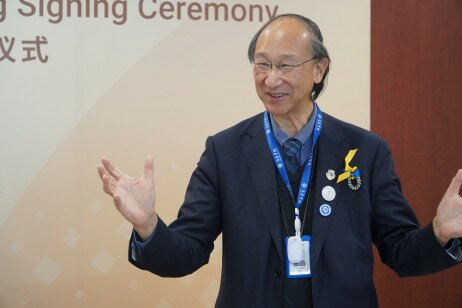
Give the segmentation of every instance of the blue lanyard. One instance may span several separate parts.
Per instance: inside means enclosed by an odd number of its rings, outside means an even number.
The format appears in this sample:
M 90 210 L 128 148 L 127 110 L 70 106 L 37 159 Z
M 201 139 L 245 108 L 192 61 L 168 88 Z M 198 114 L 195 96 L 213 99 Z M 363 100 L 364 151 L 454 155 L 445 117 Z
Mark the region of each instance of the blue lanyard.
M 298 215 L 299 210 L 306 195 L 310 182 L 310 176 L 313 163 L 313 155 L 314 149 L 321 132 L 322 124 L 322 113 L 319 107 L 315 103 L 316 113 L 316 117 L 313 134 L 312 143 L 309 156 L 302 175 L 297 199 L 294 203 L 296 210 L 296 217 Z M 281 177 L 289 191 L 294 200 L 293 192 L 283 160 L 270 125 L 269 117 L 267 111 L 264 112 L 264 128 L 267 140 L 273 159 Z

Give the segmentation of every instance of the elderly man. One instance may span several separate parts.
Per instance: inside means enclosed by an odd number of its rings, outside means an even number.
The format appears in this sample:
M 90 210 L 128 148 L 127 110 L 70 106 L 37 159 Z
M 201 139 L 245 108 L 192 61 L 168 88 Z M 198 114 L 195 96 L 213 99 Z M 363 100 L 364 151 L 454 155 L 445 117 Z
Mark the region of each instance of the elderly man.
M 207 262 L 217 236 L 223 232 L 223 257 L 221 284 L 216 307 L 378 307 L 372 278 L 373 258 L 371 243 L 377 245 L 382 261 L 402 276 L 423 275 L 442 270 L 458 263 L 462 255 L 458 238 L 462 236 L 462 200 L 458 193 L 462 182 L 462 170 L 458 171 L 442 200 L 432 224 L 421 228 L 413 212 L 402 195 L 399 180 L 394 171 L 390 152 L 385 141 L 372 133 L 336 119 L 322 112 L 315 100 L 323 89 L 330 61 L 320 30 L 313 21 L 298 15 L 289 14 L 279 16 L 265 24 L 256 34 L 249 47 L 248 56 L 252 64 L 256 90 L 267 110 L 207 139 L 206 148 L 191 178 L 184 202 L 175 221 L 168 226 L 156 215 L 153 181 L 153 156 L 146 158 L 144 177 L 135 180 L 122 173 L 105 158 L 98 168 L 106 193 L 113 197 L 116 208 L 135 227 L 129 247 L 129 259 L 136 266 L 162 276 L 176 277 L 192 273 Z

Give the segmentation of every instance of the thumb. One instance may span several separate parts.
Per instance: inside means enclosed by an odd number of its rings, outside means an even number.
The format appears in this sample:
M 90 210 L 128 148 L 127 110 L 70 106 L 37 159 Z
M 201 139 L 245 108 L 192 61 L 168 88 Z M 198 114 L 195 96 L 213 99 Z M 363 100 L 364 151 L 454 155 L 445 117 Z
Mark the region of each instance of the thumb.
M 458 171 L 452 180 L 446 192 L 447 197 L 448 196 L 456 194 L 459 194 L 460 189 L 462 185 L 462 169 L 459 169 Z
M 153 173 L 154 157 L 153 155 L 148 155 L 146 158 L 144 165 L 144 177 L 150 179 L 154 178 L 153 177 Z

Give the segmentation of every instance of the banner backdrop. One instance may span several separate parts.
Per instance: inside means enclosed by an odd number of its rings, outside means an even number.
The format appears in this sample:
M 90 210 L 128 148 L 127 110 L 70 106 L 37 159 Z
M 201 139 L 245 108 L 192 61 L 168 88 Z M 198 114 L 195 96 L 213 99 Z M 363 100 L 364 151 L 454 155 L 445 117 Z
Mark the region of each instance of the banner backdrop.
M 327 89 L 317 101 L 324 111 L 365 128 L 369 128 L 370 96 L 370 4 L 368 0 L 352 1 L 293 0 L 275 1 L 187 1 L 35 0 L 2 0 L 0 4 L 0 191 L 0 307 L 213 307 L 219 287 L 221 263 L 221 238 L 217 239 L 209 264 L 190 276 L 177 279 L 164 279 L 136 269 L 127 262 L 127 247 L 132 228 L 118 213 L 110 200 L 103 192 L 96 168 L 101 156 L 106 155 L 123 171 L 135 177 L 141 175 L 145 156 L 154 153 L 158 213 L 167 223 L 173 220 L 181 204 L 189 177 L 203 150 L 206 137 L 264 110 L 254 90 L 251 67 L 246 58 L 247 45 L 259 27 L 272 16 L 290 12 L 304 15 L 316 21 L 323 32 L 332 63 Z

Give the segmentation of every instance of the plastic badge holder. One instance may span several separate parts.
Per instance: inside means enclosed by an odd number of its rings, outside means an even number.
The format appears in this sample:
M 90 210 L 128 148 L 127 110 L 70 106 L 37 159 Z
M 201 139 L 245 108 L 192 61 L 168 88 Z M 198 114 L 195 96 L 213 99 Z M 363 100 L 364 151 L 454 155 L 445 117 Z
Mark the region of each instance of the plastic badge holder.
M 288 238 L 287 246 L 288 258 L 289 262 L 292 263 L 298 263 L 302 261 L 302 240 L 300 236 L 293 236 Z

